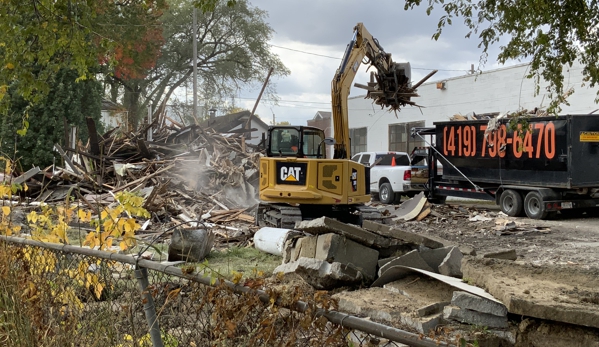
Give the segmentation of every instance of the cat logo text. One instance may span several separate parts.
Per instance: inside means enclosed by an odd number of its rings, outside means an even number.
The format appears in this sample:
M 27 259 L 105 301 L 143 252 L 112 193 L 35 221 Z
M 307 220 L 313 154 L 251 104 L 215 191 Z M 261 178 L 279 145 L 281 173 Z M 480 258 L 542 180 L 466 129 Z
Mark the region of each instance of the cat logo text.
M 306 177 L 307 163 L 297 163 L 277 162 L 276 168 L 277 170 L 277 184 L 304 185 L 306 181 Z
M 280 179 L 283 181 L 297 181 L 301 174 L 301 168 L 299 167 L 288 167 L 282 166 L 284 167 L 281 167 L 280 175 Z

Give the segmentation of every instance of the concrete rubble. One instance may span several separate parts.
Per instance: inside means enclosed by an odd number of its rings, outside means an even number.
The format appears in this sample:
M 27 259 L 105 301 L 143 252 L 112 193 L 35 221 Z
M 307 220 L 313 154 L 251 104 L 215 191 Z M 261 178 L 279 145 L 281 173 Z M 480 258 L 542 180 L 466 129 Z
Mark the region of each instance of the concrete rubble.
M 306 234 L 287 240 L 283 254 L 283 264 L 273 272 L 295 273 L 316 289 L 329 289 L 341 286 L 371 284 L 369 291 L 384 290 L 386 296 L 394 293 L 410 303 L 413 308 L 407 311 L 388 309 L 371 309 L 347 292 L 337 294 L 341 308 L 346 312 L 365 315 L 387 321 L 394 321 L 409 326 L 422 333 L 427 333 L 446 321 L 457 320 L 464 322 L 488 322 L 494 327 L 504 327 L 507 323 L 506 312 L 500 318 L 474 305 L 464 304 L 461 295 L 452 300 L 455 292 L 469 291 L 468 295 L 500 305 L 496 300 L 483 290 L 461 282 L 461 264 L 463 255 L 458 246 L 449 244 L 444 240 L 427 237 L 377 223 L 365 221 L 362 227 L 341 223 L 335 220 L 324 217 L 315 220 L 298 222 L 295 229 Z M 414 290 L 414 281 L 427 284 L 424 288 L 434 288 L 432 296 L 422 297 L 424 289 Z M 391 254 L 380 251 L 395 247 Z M 493 319 L 482 320 L 489 314 Z M 475 254 L 474 250 L 467 251 Z
M 465 323 L 493 328 L 508 328 L 507 309 L 503 304 L 474 295 L 466 292 L 457 291 L 452 294 L 451 306 L 446 306 L 443 310 L 443 317 L 447 320 L 454 320 Z
M 352 265 L 344 264 L 337 262 L 330 263 L 326 261 L 312 258 L 306 258 L 302 257 L 296 261 L 289 263 L 280 265 L 279 267 L 275 268 L 274 273 L 294 273 L 299 275 L 307 282 L 317 289 L 331 289 L 353 284 L 360 283 L 363 279 L 363 275 L 357 268 Z
M 420 223 L 415 218 L 410 221 L 404 220 L 393 225 L 364 221 L 362 227 L 345 224 L 326 217 L 298 223 L 295 229 L 305 234 L 286 241 L 281 269 L 298 274 L 315 288 L 337 288 L 344 286 L 362 289 L 337 292 L 334 296 L 339 302 L 339 310 L 360 316 L 367 316 L 374 320 L 404 326 L 424 334 L 430 334 L 441 326 L 456 324 L 466 324 L 491 330 L 499 344 L 514 345 L 516 340 L 514 325 L 508 318 L 509 314 L 590 326 L 598 319 L 596 310 L 553 302 L 539 303 L 529 294 L 514 294 L 514 289 L 523 293 L 535 293 L 536 288 L 521 288 L 508 276 L 487 265 L 499 262 L 517 265 L 520 258 L 516 249 L 510 248 L 498 251 L 481 251 L 426 233 L 421 233 L 409 223 Z M 455 218 L 458 222 L 444 221 L 451 224 L 468 223 L 472 225 L 497 225 L 503 228 L 501 232 L 491 227 L 486 230 L 494 237 L 548 232 L 547 228 L 529 226 L 524 223 L 505 223 L 500 215 L 489 221 L 490 214 L 474 214 L 468 209 L 457 207 L 438 207 L 434 204 L 423 221 L 433 226 L 441 218 Z M 567 287 L 570 293 L 589 286 Z M 579 299 L 594 302 L 592 296 Z M 523 281 L 531 274 L 521 273 Z M 424 203 L 418 215 L 427 207 Z M 436 212 L 444 209 L 443 215 Z M 354 276 L 352 270 L 361 275 Z M 397 218 L 389 214 L 388 218 Z
M 60 204 L 70 197 L 72 201 L 93 211 L 116 204 L 115 195 L 125 190 L 138 192 L 144 199 L 143 207 L 154 216 L 136 236 L 141 240 L 170 237 L 176 229 L 196 229 L 202 227 L 210 228 L 215 236 L 215 243 L 236 243 L 246 245 L 251 242 L 252 234 L 246 226 L 254 223 L 252 208 L 257 202 L 258 166 L 261 150 L 256 146 L 245 143 L 242 133 L 218 133 L 208 126 L 194 124 L 190 125 L 172 120 L 163 112 L 153 118 L 152 124 L 147 124 L 135 132 L 119 127 L 113 128 L 102 134 L 98 133 L 95 122 L 89 117 L 87 121 L 87 131 L 90 135 L 88 143 L 55 144 L 54 149 L 59 159 L 56 164 L 43 169 L 36 167 L 24 172 L 15 172 L 13 177 L 3 177 L 7 182 L 26 183 L 28 188 L 21 198 L 26 198 L 26 208 L 34 208 L 41 203 Z

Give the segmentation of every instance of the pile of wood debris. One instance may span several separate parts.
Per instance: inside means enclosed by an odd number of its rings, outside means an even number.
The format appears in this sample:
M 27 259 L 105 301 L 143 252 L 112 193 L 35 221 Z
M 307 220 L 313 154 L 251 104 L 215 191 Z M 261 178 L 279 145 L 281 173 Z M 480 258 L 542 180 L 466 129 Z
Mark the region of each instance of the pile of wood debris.
M 152 225 L 175 225 L 202 220 L 206 222 L 251 225 L 255 222 L 251 212 L 257 202 L 258 168 L 261 153 L 258 147 L 246 144 L 241 134 L 230 133 L 220 134 L 196 125 L 184 126 L 171 122 L 167 125 L 156 121 L 135 133 L 115 128 L 102 135 L 97 134 L 94 122 L 88 118 L 89 141 L 85 146 L 80 143 L 72 148 L 63 148 L 56 144 L 54 149 L 64 161 L 64 165 L 53 165 L 44 169 L 37 167 L 11 179 L 12 183 L 27 184 L 28 189 L 23 197 L 33 204 L 46 203 L 61 203 L 70 197 L 93 209 L 97 204 L 106 205 L 114 202 L 116 193 L 125 190 L 141 192 L 145 198 L 144 207 L 153 215 L 148 232 L 152 233 Z

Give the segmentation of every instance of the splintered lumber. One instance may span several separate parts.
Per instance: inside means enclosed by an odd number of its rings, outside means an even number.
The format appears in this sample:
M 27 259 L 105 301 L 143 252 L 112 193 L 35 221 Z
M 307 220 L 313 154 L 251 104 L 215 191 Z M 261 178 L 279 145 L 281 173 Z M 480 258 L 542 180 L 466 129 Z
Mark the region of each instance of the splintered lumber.
M 80 175 L 81 173 L 81 171 L 75 166 L 71 160 L 72 159 L 68 156 L 66 154 L 62 148 L 59 144 L 56 144 L 54 145 L 56 149 L 63 158 L 65 161 L 74 172 L 76 175 Z
M 100 153 L 100 148 L 98 140 L 98 134 L 96 129 L 96 125 L 92 117 L 86 117 L 86 121 L 88 130 L 90 144 L 90 148 L 91 154 L 95 155 L 99 155 Z
M 409 98 L 419 96 L 416 91 L 418 87 L 438 71 L 436 70 L 431 72 L 417 83 L 412 86 L 405 70 L 406 65 L 391 62 L 387 71 L 383 71 L 379 68 L 377 73 L 372 72 L 370 76 L 370 81 L 367 85 L 356 83 L 353 85 L 358 88 L 365 89 L 367 93 L 365 98 L 373 99 L 375 104 L 379 105 L 384 108 L 387 107 L 391 110 L 399 111 L 401 107 L 408 105 L 419 106 Z
M 88 118 L 87 125 L 91 136 L 86 145 L 80 143 L 68 149 L 58 143 L 55 148 L 67 164 L 66 169 L 51 165 L 43 170 L 37 167 L 25 172 L 17 172 L 12 181 L 34 187 L 23 194 L 36 202 L 61 202 L 73 187 L 77 187 L 76 197 L 81 200 L 81 205 L 91 209 L 114 203 L 113 196 L 122 190 L 137 190 L 144 196 L 144 206 L 152 215 L 152 221 L 144 232 L 155 233 L 152 229 L 158 219 L 173 226 L 178 224 L 186 228 L 200 220 L 199 216 L 213 223 L 218 223 L 221 228 L 228 228 L 228 224 L 255 223 L 254 219 L 247 207 L 255 205 L 258 180 L 260 149 L 252 145 L 244 144 L 243 134 L 224 130 L 220 133 L 208 128 L 162 120 L 166 118 L 158 118 L 134 132 L 122 126 L 112 129 L 102 135 L 98 134 L 93 121 Z M 147 131 L 151 131 L 153 141 L 146 141 Z M 251 233 L 238 238 L 244 240 L 251 238 Z
M 172 168 L 176 164 L 172 164 L 159 170 L 149 175 L 133 181 L 128 183 L 123 186 L 117 188 L 112 192 L 117 192 L 128 188 L 136 185 L 140 183 L 144 182 L 148 180 L 152 177 L 164 172 L 167 171 Z

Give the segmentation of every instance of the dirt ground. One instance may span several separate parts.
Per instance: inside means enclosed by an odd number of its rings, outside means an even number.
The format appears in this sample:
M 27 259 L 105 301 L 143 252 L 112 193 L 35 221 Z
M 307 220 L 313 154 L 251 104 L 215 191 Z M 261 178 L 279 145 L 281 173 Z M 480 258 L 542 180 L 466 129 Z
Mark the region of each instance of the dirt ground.
M 554 220 L 533 220 L 526 217 L 509 217 L 500 212 L 498 206 L 472 201 L 453 201 L 446 205 L 433 205 L 431 209 L 443 217 L 430 215 L 421 221 L 391 222 L 398 228 L 426 235 L 434 235 L 458 244 L 470 246 L 479 254 L 511 249 L 515 249 L 518 255 L 518 261 L 538 265 L 569 265 L 584 269 L 599 268 L 599 211 L 594 215 L 584 215 L 579 218 L 568 218 L 558 215 Z M 477 215 L 491 220 L 483 221 L 469 221 Z M 501 231 L 505 224 L 509 224 L 507 230 Z M 385 208 L 394 209 L 393 205 Z
M 511 338 L 499 338 L 493 334 L 482 334 L 471 327 L 452 326 L 452 329 L 462 329 L 482 346 L 599 346 L 599 329 L 564 323 L 569 321 L 586 323 L 596 326 L 599 309 L 599 216 L 587 215 L 577 218 L 569 218 L 559 215 L 553 220 L 532 220 L 525 217 L 509 217 L 500 212 L 498 206 L 474 201 L 451 201 L 446 205 L 433 205 L 431 214 L 420 221 L 399 221 L 390 223 L 400 229 L 426 235 L 431 235 L 473 248 L 479 256 L 470 258 L 464 278 L 470 276 L 468 281 L 486 290 L 505 304 L 512 300 L 529 304 L 519 315 L 510 315 L 510 328 L 503 331 Z M 453 288 L 435 288 L 433 294 L 439 297 L 432 300 L 417 294 L 429 292 L 423 288 L 433 288 L 432 280 L 412 276 L 392 283 L 387 289 L 373 288 L 337 293 L 336 297 L 348 307 L 355 307 L 356 311 L 371 318 L 391 322 L 399 316 L 397 312 L 413 312 L 427 303 L 450 301 Z M 516 261 L 480 259 L 483 254 L 514 249 L 519 257 Z M 527 313 L 556 317 L 554 321 L 542 319 L 527 318 Z M 392 210 L 397 207 L 378 205 L 379 208 Z

